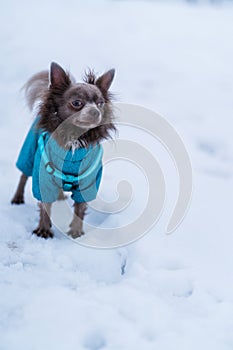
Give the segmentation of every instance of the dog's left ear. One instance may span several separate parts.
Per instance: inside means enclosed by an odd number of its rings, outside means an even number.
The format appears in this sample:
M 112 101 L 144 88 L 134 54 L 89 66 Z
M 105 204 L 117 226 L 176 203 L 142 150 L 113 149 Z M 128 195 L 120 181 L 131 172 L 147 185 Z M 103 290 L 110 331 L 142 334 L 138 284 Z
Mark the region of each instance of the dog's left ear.
M 115 73 L 115 69 L 111 69 L 105 73 L 97 79 L 95 84 L 99 87 L 99 89 L 105 92 L 107 92 L 109 89 L 112 83 Z

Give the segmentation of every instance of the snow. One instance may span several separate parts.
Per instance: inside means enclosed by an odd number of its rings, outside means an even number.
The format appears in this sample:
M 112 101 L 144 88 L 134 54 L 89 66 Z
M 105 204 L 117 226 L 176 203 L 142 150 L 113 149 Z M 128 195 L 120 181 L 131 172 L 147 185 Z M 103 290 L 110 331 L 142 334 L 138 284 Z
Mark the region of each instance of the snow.
M 233 63 L 233 8 L 230 3 L 220 6 L 201 5 L 195 6 L 180 2 L 104 1 L 45 1 L 35 2 L 10 0 L 1 5 L 1 40 L 2 44 L 0 89 L 1 93 L 0 148 L 1 183 L 0 242 L 0 350 L 81 349 L 95 350 L 142 349 L 148 350 L 189 349 L 233 350 L 233 284 L 232 223 L 233 158 L 232 153 Z M 194 193 L 189 213 L 174 234 L 165 236 L 165 227 L 174 204 L 177 188 L 176 174 L 165 150 L 148 138 L 143 140 L 146 146 L 158 150 L 158 158 L 164 168 L 166 182 L 168 183 L 166 209 L 156 226 L 144 237 L 132 245 L 112 250 L 89 249 L 74 243 L 56 230 L 54 240 L 44 240 L 31 235 L 38 219 L 38 210 L 28 185 L 25 206 L 11 207 L 10 202 L 19 174 L 14 165 L 20 145 L 33 117 L 26 109 L 19 90 L 30 75 L 49 66 L 53 59 L 71 71 L 79 79 L 85 67 L 94 67 L 99 73 L 115 66 L 117 73 L 113 88 L 119 101 L 139 104 L 160 112 L 173 124 L 183 138 L 192 159 L 194 174 Z M 125 128 L 120 132 L 132 139 L 141 137 L 137 132 Z M 104 191 L 111 192 L 111 168 L 110 166 Z M 133 204 L 136 213 L 141 204 L 135 205 L 142 194 L 138 191 Z M 133 170 L 128 167 L 128 175 L 133 177 Z M 122 211 L 122 223 L 128 218 Z M 114 182 L 117 177 L 114 169 Z

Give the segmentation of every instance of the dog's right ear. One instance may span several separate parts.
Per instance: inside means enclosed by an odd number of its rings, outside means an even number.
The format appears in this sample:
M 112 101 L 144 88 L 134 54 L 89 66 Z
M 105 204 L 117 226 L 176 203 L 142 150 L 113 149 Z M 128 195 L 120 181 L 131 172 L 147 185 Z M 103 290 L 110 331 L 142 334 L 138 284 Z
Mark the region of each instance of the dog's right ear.
M 55 88 L 64 89 L 68 87 L 71 83 L 71 81 L 68 74 L 66 74 L 66 73 L 61 66 L 54 62 L 51 63 L 50 72 L 50 88 Z

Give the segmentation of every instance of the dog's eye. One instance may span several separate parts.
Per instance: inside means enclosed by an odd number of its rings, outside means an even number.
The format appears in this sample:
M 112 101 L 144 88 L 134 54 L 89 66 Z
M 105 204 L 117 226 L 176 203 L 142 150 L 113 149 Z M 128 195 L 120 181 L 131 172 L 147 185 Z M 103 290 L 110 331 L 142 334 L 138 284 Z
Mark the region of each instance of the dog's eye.
M 98 102 L 97 100 L 97 105 L 100 109 L 101 108 L 104 106 L 104 101 L 103 100 L 99 100 Z
M 78 100 L 74 100 L 76 101 L 72 101 L 72 103 L 71 103 L 73 107 L 79 108 L 80 107 L 83 105 L 82 101 Z

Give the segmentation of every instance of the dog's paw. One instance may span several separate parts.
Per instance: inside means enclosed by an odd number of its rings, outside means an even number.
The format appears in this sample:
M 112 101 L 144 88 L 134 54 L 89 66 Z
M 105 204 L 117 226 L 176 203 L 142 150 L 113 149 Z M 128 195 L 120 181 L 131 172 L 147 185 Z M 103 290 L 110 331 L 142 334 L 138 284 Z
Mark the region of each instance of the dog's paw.
M 24 201 L 24 196 L 20 194 L 21 195 L 17 194 L 16 194 L 11 201 L 11 204 L 15 204 L 18 205 L 26 203 Z
M 83 234 L 84 236 L 84 232 L 82 231 L 71 227 L 67 233 L 67 235 L 72 237 L 73 239 L 81 237 Z
M 53 238 L 53 236 L 54 236 L 52 231 L 49 229 L 47 229 L 39 227 L 37 229 L 33 230 L 33 234 L 35 234 L 39 237 L 47 239 L 49 238 Z

